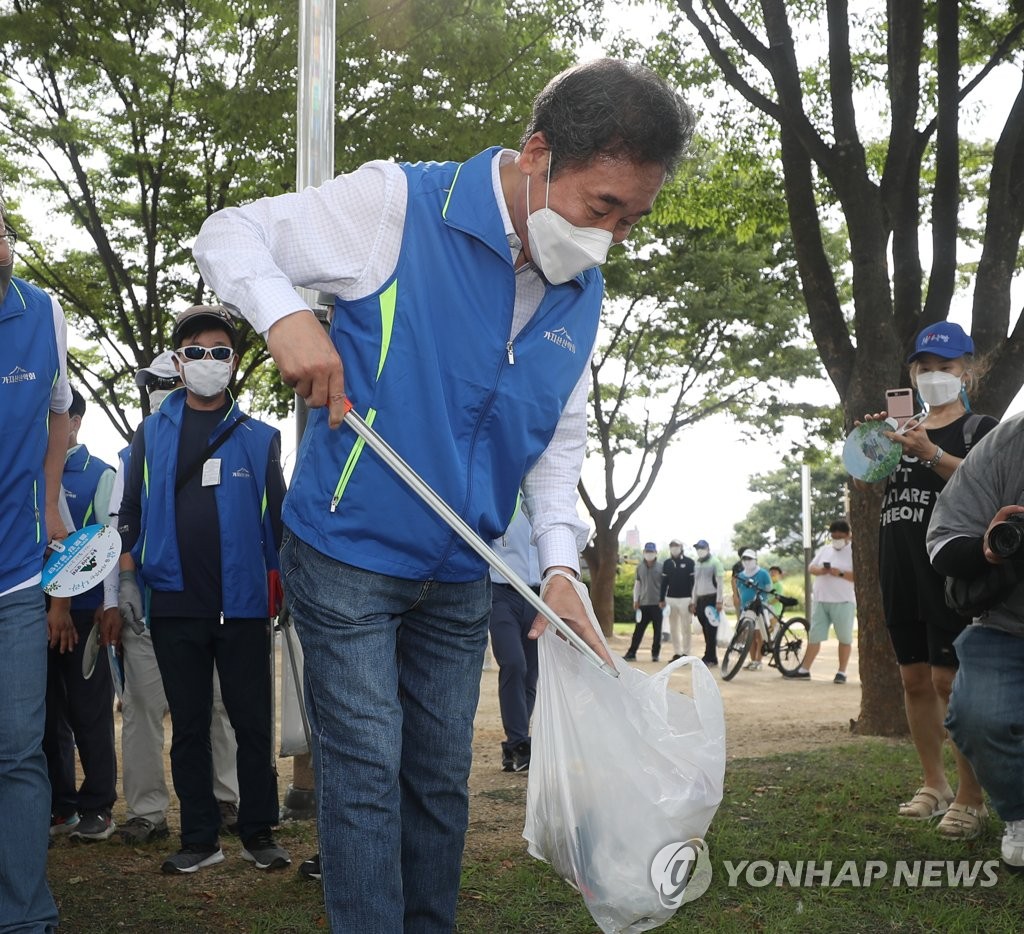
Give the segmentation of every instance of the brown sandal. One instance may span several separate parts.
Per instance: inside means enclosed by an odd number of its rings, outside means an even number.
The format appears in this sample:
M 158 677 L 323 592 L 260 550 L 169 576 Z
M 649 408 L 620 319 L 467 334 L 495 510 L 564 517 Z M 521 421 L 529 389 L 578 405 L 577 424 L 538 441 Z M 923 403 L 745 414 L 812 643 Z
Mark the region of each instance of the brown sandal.
M 967 840 L 972 840 L 979 836 L 982 830 L 984 821 L 988 814 L 987 808 L 983 804 L 978 808 L 953 802 L 950 805 L 937 826 L 938 832 L 948 838 Z
M 899 816 L 914 820 L 929 820 L 944 815 L 953 801 L 953 794 L 951 790 L 946 794 L 929 786 L 923 786 L 916 791 L 912 799 L 899 805 Z

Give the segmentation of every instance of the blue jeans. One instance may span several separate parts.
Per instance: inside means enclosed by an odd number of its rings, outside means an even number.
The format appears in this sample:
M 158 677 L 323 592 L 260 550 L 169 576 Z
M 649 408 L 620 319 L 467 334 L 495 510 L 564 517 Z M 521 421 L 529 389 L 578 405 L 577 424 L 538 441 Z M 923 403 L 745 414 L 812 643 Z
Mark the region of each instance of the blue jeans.
M 45 717 L 45 694 L 47 678 L 47 629 L 43 593 L 37 585 L 0 597 L 0 812 L 5 824 L 0 840 L 0 929 L 7 934 L 38 934 L 55 930 L 58 919 L 57 909 L 46 882 L 46 869 L 51 795 L 42 745 Z
M 467 583 L 403 580 L 345 565 L 321 554 L 286 530 L 280 554 L 287 598 L 304 654 L 304 692 L 313 740 L 321 860 L 326 907 L 331 929 L 338 934 L 432 934 L 453 931 L 468 813 L 468 788 L 473 730 L 490 607 L 489 578 Z
M 1024 819 L 1024 698 L 1024 638 L 974 624 L 967 627 L 954 642 L 959 664 L 946 717 L 946 725 L 954 742 L 970 763 L 1000 818 L 1009 822 Z

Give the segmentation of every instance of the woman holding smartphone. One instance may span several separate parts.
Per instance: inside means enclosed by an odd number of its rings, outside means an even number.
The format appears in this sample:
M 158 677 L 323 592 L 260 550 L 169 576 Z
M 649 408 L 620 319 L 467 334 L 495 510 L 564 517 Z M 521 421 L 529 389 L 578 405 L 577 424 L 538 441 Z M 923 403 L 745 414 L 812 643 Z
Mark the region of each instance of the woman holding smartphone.
M 901 431 L 885 434 L 903 446 L 902 460 L 887 479 L 881 509 L 879 543 L 880 580 L 886 623 L 900 669 L 908 724 L 923 771 L 923 784 L 909 800 L 899 805 L 899 815 L 916 821 L 941 817 L 939 832 L 953 838 L 970 839 L 979 834 L 986 814 L 982 790 L 965 758 L 956 750 L 958 785 L 954 794 L 943 768 L 944 719 L 958 662 L 952 642 L 970 621 L 947 608 L 944 597 L 944 578 L 932 569 L 926 551 L 925 536 L 937 496 L 973 445 L 998 423 L 993 417 L 969 413 L 968 393 L 975 388 L 979 375 L 972 339 L 956 324 L 939 321 L 919 333 L 908 361 L 911 381 L 926 411 L 923 417 L 909 422 Z M 885 419 L 887 412 L 866 416 L 866 420 Z

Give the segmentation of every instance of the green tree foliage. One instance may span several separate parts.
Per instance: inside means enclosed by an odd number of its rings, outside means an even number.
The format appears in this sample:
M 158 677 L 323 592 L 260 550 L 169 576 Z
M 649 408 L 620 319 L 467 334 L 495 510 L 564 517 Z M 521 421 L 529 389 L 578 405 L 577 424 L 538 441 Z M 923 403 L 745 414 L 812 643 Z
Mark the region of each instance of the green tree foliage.
M 230 202 L 287 190 L 294 176 L 294 130 L 295 11 L 261 3 L 209 0 L 198 3 L 110 0 L 71 5 L 48 0 L 18 0 L 0 5 L 0 71 L 4 75 L 1 119 L 7 144 L 0 170 L 12 181 L 8 187 L 42 194 L 49 209 L 44 219 L 18 218 L 29 246 L 19 257 L 25 276 L 58 296 L 86 351 L 73 351 L 68 362 L 75 382 L 88 390 L 126 439 L 133 429 L 127 407 L 137 404 L 132 373 L 166 347 L 171 312 L 204 300 L 203 285 L 191 261 L 190 244 L 204 217 Z M 267 354 L 261 340 L 249 332 L 242 343 L 243 361 L 235 388 L 244 387 Z
M 785 457 L 780 468 L 750 478 L 749 490 L 765 497 L 756 503 L 744 518 L 734 526 L 733 547 L 752 547 L 758 550 L 770 550 L 780 556 L 803 557 L 802 520 L 801 464 L 795 457 Z M 838 458 L 830 457 L 810 469 L 812 547 L 816 549 L 827 540 L 829 524 L 835 519 L 845 517 L 847 473 Z
M 137 404 L 131 374 L 165 348 L 172 312 L 211 298 L 191 260 L 190 246 L 205 216 L 219 208 L 294 188 L 297 43 L 297 4 L 266 0 L 97 0 L 71 5 L 51 0 L 0 0 L 0 124 L 6 140 L 0 170 L 14 207 L 20 194 L 43 195 L 49 211 L 42 220 L 27 210 L 15 220 L 26 241 L 18 272 L 57 295 L 87 350 L 74 350 L 70 364 L 74 380 L 90 392 L 125 438 L 132 430 L 128 408 Z M 337 5 L 336 166 L 343 172 L 370 158 L 463 158 L 495 142 L 516 145 L 533 97 L 551 75 L 568 65 L 580 39 L 596 29 L 601 3 L 551 4 L 473 0 L 454 6 L 447 0 L 368 0 Z M 268 358 L 261 338 L 246 332 L 236 389 L 250 389 L 253 409 L 283 415 L 292 401 L 274 369 L 260 366 Z
M 607 300 L 603 328 L 592 364 L 590 456 L 601 460 L 604 482 L 597 490 L 580 483 L 581 497 L 596 526 L 595 536 L 584 553 L 591 570 L 595 608 L 606 630 L 612 619 L 612 593 L 619 538 L 634 512 L 653 489 L 669 445 L 691 426 L 716 413 L 728 412 L 751 423 L 751 431 L 775 431 L 775 423 L 762 418 L 769 404 L 780 405 L 780 389 L 800 377 L 817 373 L 817 360 L 802 326 L 802 308 L 790 242 L 775 235 L 771 220 L 785 214 L 779 191 L 761 223 L 740 224 L 737 215 L 719 212 L 712 218 L 703 206 L 711 200 L 703 191 L 695 209 L 696 223 L 688 221 L 689 192 L 719 183 L 728 186 L 742 184 L 732 173 L 719 171 L 720 160 L 749 173 L 744 180 L 758 186 L 757 166 L 745 156 L 708 147 L 684 167 L 658 212 L 668 222 L 648 224 L 606 265 Z

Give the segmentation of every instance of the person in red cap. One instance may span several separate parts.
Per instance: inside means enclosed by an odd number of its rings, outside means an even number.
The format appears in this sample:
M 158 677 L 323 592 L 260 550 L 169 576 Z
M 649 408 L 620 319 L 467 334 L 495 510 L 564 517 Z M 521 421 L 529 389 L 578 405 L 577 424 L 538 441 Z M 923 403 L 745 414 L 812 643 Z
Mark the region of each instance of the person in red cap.
M 970 413 L 968 394 L 976 386 L 979 368 L 974 359 L 974 343 L 958 324 L 942 321 L 922 329 L 907 360 L 911 380 L 926 414 L 901 432 L 884 433 L 903 447 L 901 462 L 885 482 L 879 532 L 879 573 L 886 623 L 900 669 L 908 724 L 923 771 L 923 783 L 910 800 L 899 805 L 900 816 L 919 821 L 942 817 L 937 830 L 947 837 L 970 839 L 979 835 L 986 815 L 981 788 L 967 760 L 956 750 L 958 785 L 955 795 L 945 774 L 942 752 L 946 734 L 944 719 L 958 662 L 953 642 L 969 621 L 946 606 L 943 576 L 931 567 L 926 549 L 926 533 L 938 495 L 971 448 L 998 423 L 992 417 Z M 885 411 L 866 416 L 865 420 L 885 419 Z

